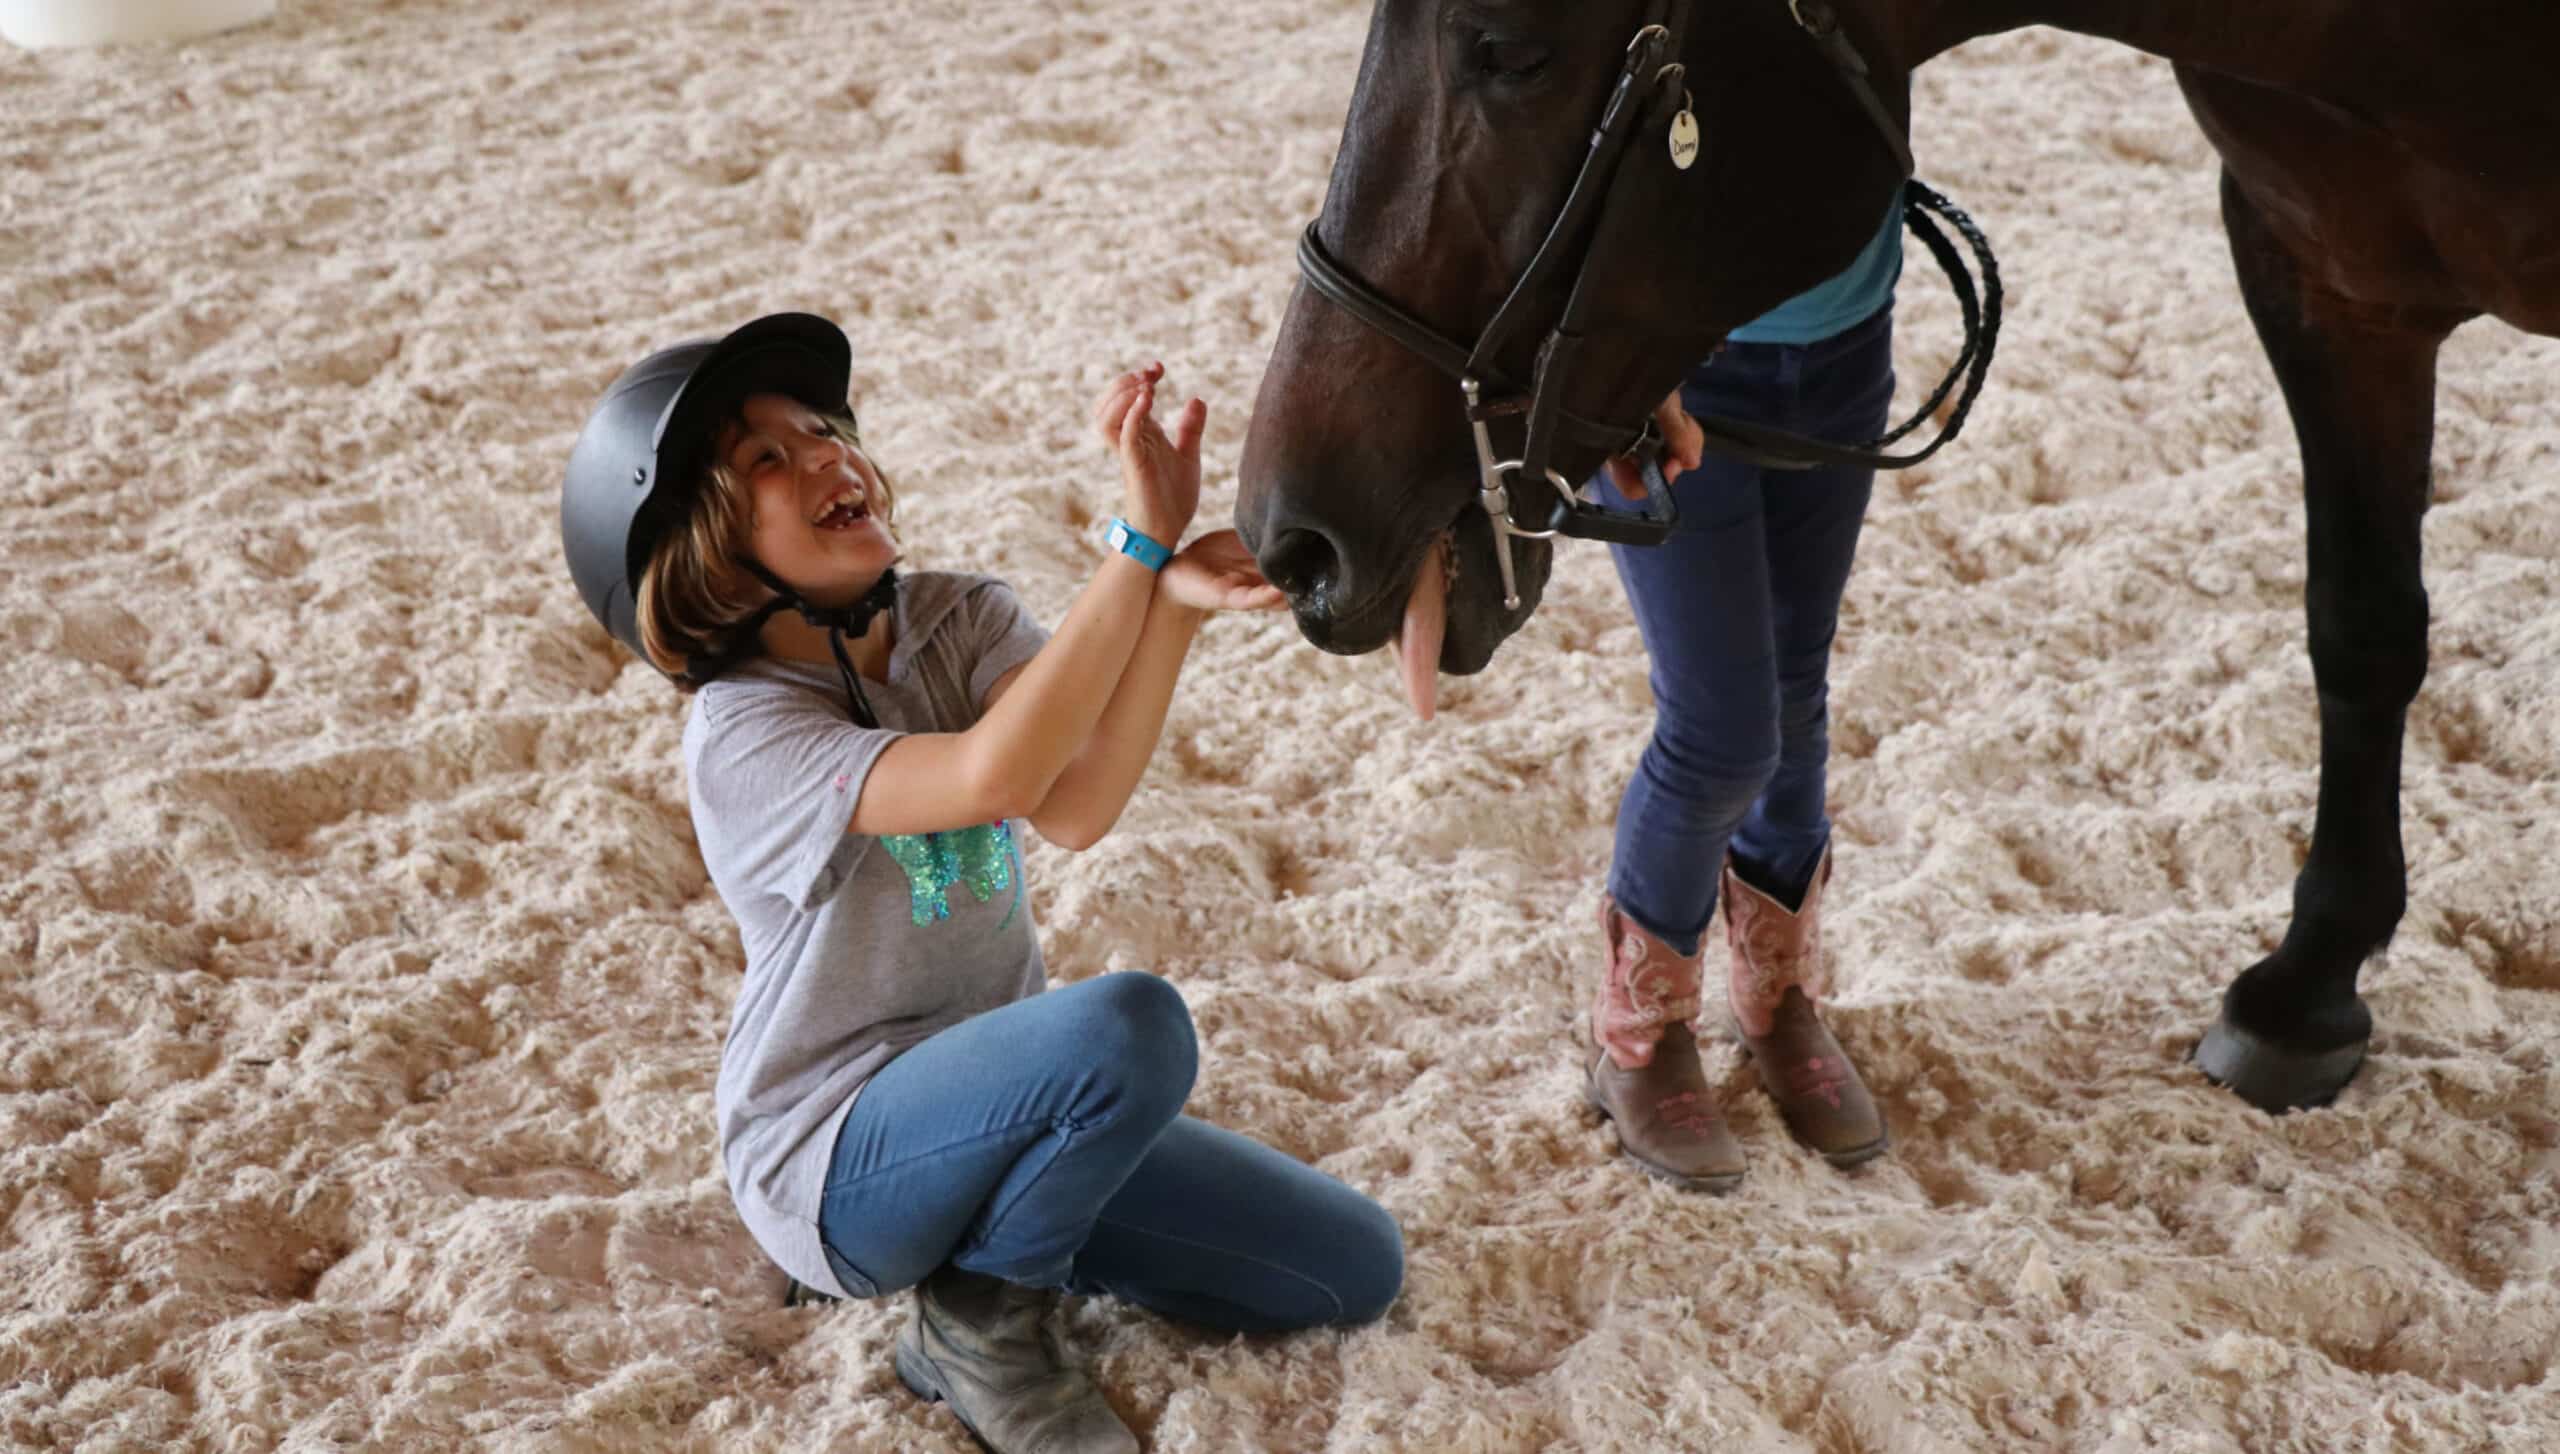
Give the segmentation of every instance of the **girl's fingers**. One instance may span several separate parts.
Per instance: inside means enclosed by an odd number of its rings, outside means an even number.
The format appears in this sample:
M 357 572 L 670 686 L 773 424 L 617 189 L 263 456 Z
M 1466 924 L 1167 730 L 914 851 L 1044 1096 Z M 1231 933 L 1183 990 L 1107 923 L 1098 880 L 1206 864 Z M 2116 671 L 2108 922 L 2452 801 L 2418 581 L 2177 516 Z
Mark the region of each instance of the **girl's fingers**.
M 1703 431 L 1685 407 L 1676 388 L 1657 412 L 1666 449 L 1662 467 L 1663 478 L 1668 483 L 1684 471 L 1699 468 L 1703 457 Z
M 1160 381 L 1164 370 L 1161 362 L 1154 362 L 1140 368 L 1123 371 L 1109 380 L 1093 409 L 1093 419 L 1097 426 L 1105 431 L 1106 440 L 1116 438 L 1121 411 L 1136 391 Z
M 1196 453 L 1203 433 L 1207 408 L 1204 401 L 1193 397 L 1177 418 L 1171 442 L 1176 452 L 1187 458 Z
M 1164 377 L 1165 367 L 1161 361 L 1151 361 L 1142 367 L 1121 373 L 1112 380 L 1094 407 L 1093 418 L 1097 431 L 1107 446 L 1126 448 L 1131 442 L 1130 420 L 1150 414 L 1156 387 Z M 1194 400 L 1194 407 L 1205 411 L 1205 406 Z
M 1118 434 L 1119 447 L 1124 451 L 1134 451 L 1143 437 L 1152 403 L 1152 385 L 1141 384 L 1131 401 L 1121 422 Z
M 1104 443 L 1108 445 L 1117 440 L 1123 413 L 1142 381 L 1139 373 L 1132 371 L 1120 374 L 1109 384 L 1094 406 L 1093 421 Z
M 1128 405 L 1128 396 L 1121 396 L 1110 401 L 1106 408 L 1098 412 L 1096 420 L 1097 430 L 1102 443 L 1108 448 L 1113 446 L 1119 438 L 1123 421 Z

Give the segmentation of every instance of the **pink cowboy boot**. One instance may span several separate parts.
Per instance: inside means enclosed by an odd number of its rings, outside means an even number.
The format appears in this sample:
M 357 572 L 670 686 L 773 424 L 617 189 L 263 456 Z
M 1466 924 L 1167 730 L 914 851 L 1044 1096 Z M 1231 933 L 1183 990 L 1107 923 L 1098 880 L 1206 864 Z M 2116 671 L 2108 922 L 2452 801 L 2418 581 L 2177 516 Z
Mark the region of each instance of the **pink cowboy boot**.
M 1616 1125 L 1624 1152 L 1651 1174 L 1687 1188 L 1718 1193 L 1729 1191 L 1743 1176 L 1742 1151 L 1724 1121 L 1700 1064 L 1693 1023 L 1701 1008 L 1700 955 L 1680 956 L 1628 919 L 1604 895 L 1601 921 L 1609 956 L 1604 980 L 1591 1017 L 1598 1052 L 1588 1071 L 1586 1097 Z
M 1729 1000 L 1737 1030 L 1793 1137 L 1839 1168 L 1854 1167 L 1886 1149 L 1887 1130 L 1864 1083 L 1816 1012 L 1828 982 L 1819 936 L 1820 901 L 1832 867 L 1827 848 L 1799 907 L 1793 913 L 1734 874 L 1729 856 L 1722 877 L 1722 899 L 1732 957 Z

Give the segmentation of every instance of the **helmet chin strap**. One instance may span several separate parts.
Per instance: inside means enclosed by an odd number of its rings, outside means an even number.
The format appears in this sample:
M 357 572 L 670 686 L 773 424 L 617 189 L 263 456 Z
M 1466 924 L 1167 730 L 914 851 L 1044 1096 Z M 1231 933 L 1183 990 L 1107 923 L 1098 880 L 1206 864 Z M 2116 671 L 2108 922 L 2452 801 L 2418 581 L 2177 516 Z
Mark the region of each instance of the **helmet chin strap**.
M 895 606 L 896 570 L 885 570 L 876 584 L 860 598 L 845 607 L 822 607 L 809 602 L 787 583 L 751 558 L 740 563 L 777 594 L 746 626 L 743 636 L 760 629 L 764 622 L 785 608 L 795 611 L 805 622 L 828 632 L 828 644 L 847 694 L 850 714 L 858 725 L 876 728 L 880 724 L 861 689 L 845 643 L 846 636 L 863 637 L 878 614 Z

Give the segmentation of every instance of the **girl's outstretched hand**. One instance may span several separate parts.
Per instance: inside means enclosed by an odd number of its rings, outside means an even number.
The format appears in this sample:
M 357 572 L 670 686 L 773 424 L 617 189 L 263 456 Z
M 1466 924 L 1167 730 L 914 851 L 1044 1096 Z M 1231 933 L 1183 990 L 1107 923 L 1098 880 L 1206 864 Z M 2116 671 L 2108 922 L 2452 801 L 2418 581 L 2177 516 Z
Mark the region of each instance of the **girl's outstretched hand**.
M 1179 552 L 1161 571 L 1158 589 L 1177 603 L 1203 611 L 1230 610 L 1264 611 L 1280 609 L 1287 603 L 1284 592 L 1266 581 L 1235 529 L 1225 529 L 1203 535 Z
M 1170 438 L 1152 415 L 1155 392 L 1164 372 L 1162 363 L 1119 375 L 1108 385 L 1093 409 L 1096 429 L 1121 462 L 1125 514 L 1131 525 L 1169 547 L 1177 541 L 1196 513 L 1199 494 L 1199 452 L 1207 405 L 1195 397 L 1177 415 Z

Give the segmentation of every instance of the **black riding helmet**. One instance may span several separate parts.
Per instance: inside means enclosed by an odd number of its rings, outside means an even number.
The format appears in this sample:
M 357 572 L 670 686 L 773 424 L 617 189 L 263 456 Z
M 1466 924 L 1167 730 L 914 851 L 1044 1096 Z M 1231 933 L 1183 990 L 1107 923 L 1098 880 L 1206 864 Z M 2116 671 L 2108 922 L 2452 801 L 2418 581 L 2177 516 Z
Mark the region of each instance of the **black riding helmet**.
M 852 353 L 845 335 L 829 320 L 803 313 L 780 313 L 756 319 L 721 338 L 689 340 L 646 357 L 614 380 L 586 422 L 570 456 L 561 501 L 561 531 L 569 569 L 589 609 L 614 637 L 647 660 L 638 632 L 636 596 L 640 578 L 661 535 L 682 520 L 709 461 L 710 431 L 746 396 L 760 392 L 783 393 L 819 411 L 846 409 Z
M 639 582 L 660 538 L 682 522 L 710 463 L 712 433 L 749 395 L 776 392 L 816 410 L 849 413 L 850 343 L 832 321 L 802 312 L 763 316 L 718 339 L 691 340 L 652 354 L 617 377 L 592 412 L 573 448 L 562 488 L 561 529 L 567 564 L 588 609 L 616 639 L 646 660 L 635 606 Z M 747 626 L 748 633 L 775 609 L 790 606 L 813 624 L 828 628 L 856 717 L 870 716 L 843 654 L 842 635 L 860 635 L 873 613 L 889 604 L 895 572 L 887 573 L 872 594 L 850 609 L 815 609 L 755 561 L 744 564 L 777 593 L 776 602 Z M 697 685 L 733 659 L 698 664 L 687 674 Z

